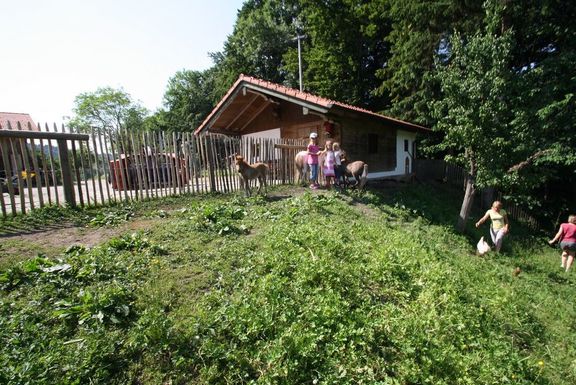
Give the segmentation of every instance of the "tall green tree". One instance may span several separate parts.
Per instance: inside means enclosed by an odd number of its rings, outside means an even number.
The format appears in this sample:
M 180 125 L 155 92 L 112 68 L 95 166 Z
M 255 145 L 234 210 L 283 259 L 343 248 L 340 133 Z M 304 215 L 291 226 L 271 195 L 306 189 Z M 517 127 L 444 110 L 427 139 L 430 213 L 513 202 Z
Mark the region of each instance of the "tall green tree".
M 576 57 L 575 42 L 575 27 L 564 14 L 574 15 L 576 7 L 568 4 L 560 9 L 557 1 L 524 2 L 522 8 L 517 2 L 494 0 L 484 2 L 486 12 L 485 27 L 488 32 L 472 37 L 456 33 L 447 47 L 450 59 L 438 62 L 438 78 L 442 87 L 439 101 L 430 104 L 436 107 L 437 128 L 445 135 L 440 149 L 452 154 L 446 158 L 465 165 L 469 172 L 469 178 L 457 228 L 463 229 L 476 186 L 491 186 L 499 188 L 512 200 L 522 204 L 549 219 L 568 207 L 575 193 L 576 135 L 574 128 L 576 117 L 576 72 L 571 64 Z M 550 209 L 550 203 L 560 208 Z
M 377 89 L 377 93 L 391 97 L 387 111 L 390 115 L 429 126 L 433 125 L 435 121 L 429 108 L 429 101 L 438 97 L 438 86 L 437 79 L 434 75 L 435 67 L 434 58 L 438 55 L 448 55 L 450 48 L 448 44 L 452 32 L 456 30 L 465 36 L 470 36 L 482 30 L 484 14 L 481 1 L 471 0 L 381 0 L 383 11 L 390 20 L 391 32 L 380 37 L 391 45 L 391 54 L 384 66 L 377 70 L 377 76 L 382 80 Z
M 377 110 L 382 109 L 385 104 L 386 97 L 377 96 L 373 91 L 378 83 L 376 76 L 377 70 L 382 67 L 388 58 L 389 48 L 384 39 L 390 28 L 387 18 L 383 14 L 381 4 L 375 1 L 369 2 L 358 0 L 343 0 L 319 1 L 305 0 L 299 2 L 298 20 L 307 38 L 304 42 L 303 58 L 304 64 L 304 88 L 325 97 Z M 284 56 L 285 66 L 287 70 L 287 80 L 292 84 L 297 80 L 294 76 L 298 71 L 297 49 L 294 44 Z
M 148 111 L 138 103 L 133 101 L 130 95 L 122 89 L 114 89 L 110 87 L 102 87 L 93 92 L 88 92 L 78 95 L 75 99 L 73 111 L 75 114 L 69 122 L 70 127 L 85 131 L 96 129 L 105 136 L 123 129 L 132 130 L 141 130 Z
M 216 102 L 216 97 L 214 89 L 214 70 L 210 69 L 203 71 L 199 71 L 183 70 L 178 72 L 169 80 L 167 88 L 164 95 L 164 104 L 165 110 L 156 114 L 158 118 L 156 123 L 161 129 L 181 132 L 192 131 L 198 127 L 210 112 Z
M 500 8 L 503 16 L 500 23 L 501 30 L 513 30 L 515 39 L 512 67 L 515 71 L 519 86 L 514 109 L 513 130 L 519 134 L 518 144 L 511 155 L 515 162 L 504 176 L 502 183 L 511 198 L 525 205 L 548 224 L 554 225 L 560 215 L 567 215 L 573 208 L 573 198 L 576 193 L 576 133 L 574 126 L 576 119 L 576 36 L 576 3 L 557 0 L 529 0 L 524 2 L 512 1 L 491 2 L 493 8 Z
M 360 0 L 332 0 L 319 2 L 310 0 L 248 0 L 239 12 L 234 31 L 227 41 L 222 52 L 212 54 L 216 69 L 216 87 L 221 95 L 233 82 L 242 73 L 295 88 L 299 87 L 299 68 L 297 44 L 295 39 L 298 34 L 306 36 L 302 41 L 303 82 L 305 90 L 328 98 L 380 110 L 385 104 L 386 96 L 376 95 L 373 91 L 379 83 L 375 72 L 386 62 L 389 49 L 384 37 L 388 32 L 389 26 L 383 13 L 380 2 L 368 2 Z
M 238 14 L 233 32 L 225 42 L 223 51 L 211 54 L 212 58 L 215 63 L 217 93 L 223 95 L 238 77 L 242 73 L 278 83 L 283 83 L 284 77 L 282 57 L 291 43 L 294 32 L 292 22 L 295 16 L 293 1 L 271 0 L 247 0 Z
M 454 155 L 447 156 L 447 160 L 460 164 L 468 170 L 465 194 L 458 219 L 457 230 L 464 231 L 472 205 L 476 187 L 493 185 L 509 165 L 509 155 L 515 142 L 510 136 L 512 75 L 509 66 L 511 46 L 510 35 L 497 36 L 491 33 L 477 34 L 468 40 L 456 32 L 450 40 L 451 46 L 451 55 L 449 64 L 445 66 L 439 65 L 438 77 L 443 98 L 432 104 L 435 109 L 435 117 L 439 120 L 435 128 L 443 132 L 444 138 L 439 149 Z

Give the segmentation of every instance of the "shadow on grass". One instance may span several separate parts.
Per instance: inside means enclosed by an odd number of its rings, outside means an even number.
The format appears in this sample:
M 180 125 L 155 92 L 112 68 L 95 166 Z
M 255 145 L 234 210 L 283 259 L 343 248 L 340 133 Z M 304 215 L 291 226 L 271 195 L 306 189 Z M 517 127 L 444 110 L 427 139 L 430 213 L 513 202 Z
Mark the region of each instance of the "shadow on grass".
M 371 203 L 385 209 L 383 206 L 395 207 L 408 210 L 427 220 L 432 224 L 450 227 L 454 227 L 463 197 L 462 193 L 453 187 L 443 184 L 433 182 L 429 183 L 421 183 L 419 182 L 407 183 L 386 180 L 371 182 L 367 185 L 366 192 L 374 194 L 375 200 L 371 197 L 366 199 L 361 195 L 357 200 L 366 203 Z
M 548 279 L 552 282 L 559 284 L 565 284 L 569 282 L 566 271 L 560 270 L 562 271 L 558 271 L 550 272 L 547 275 Z
M 394 208 L 399 208 L 411 213 L 413 217 L 419 216 L 427 220 L 430 224 L 442 226 L 456 231 L 456 225 L 464 196 L 464 192 L 456 186 L 435 181 L 405 183 L 385 180 L 369 182 L 366 190 L 368 194 L 358 196 L 355 199 L 363 203 L 374 204 L 385 212 L 393 212 Z M 538 244 L 541 240 L 542 232 L 537 232 L 511 219 L 511 233 L 506 238 L 501 252 L 506 255 L 512 255 L 523 248 L 523 244 L 528 241 L 532 244 Z M 482 235 L 490 244 L 489 223 L 485 223 L 478 229 L 473 224 L 486 213 L 478 205 L 479 197 L 475 197 L 474 204 L 469 217 L 464 235 L 474 247 Z
M 52 230 L 64 229 L 65 228 L 75 227 L 79 224 L 72 222 L 59 222 L 55 223 L 46 224 L 48 223 L 26 224 L 19 223 L 7 224 L 3 224 L 0 228 L 0 239 L 13 237 L 20 235 L 28 235 L 41 233 Z

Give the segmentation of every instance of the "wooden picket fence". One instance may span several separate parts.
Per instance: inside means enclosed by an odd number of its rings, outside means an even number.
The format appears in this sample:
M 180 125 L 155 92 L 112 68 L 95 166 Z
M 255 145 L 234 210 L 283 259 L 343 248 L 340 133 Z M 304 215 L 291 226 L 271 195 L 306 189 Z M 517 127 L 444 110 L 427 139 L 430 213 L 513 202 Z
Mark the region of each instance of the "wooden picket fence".
M 88 206 L 101 205 L 110 202 L 141 200 L 170 195 L 236 191 L 240 188 L 239 175 L 235 170 L 234 157 L 238 153 L 251 163 L 258 161 L 267 163 L 270 168 L 268 179 L 270 185 L 294 183 L 293 159 L 296 153 L 307 145 L 301 140 L 296 140 L 224 136 L 213 134 L 196 136 L 191 133 L 121 131 L 106 133 L 96 130 L 86 133 L 73 132 L 65 126 L 24 127 L 19 126 L 0 130 L 0 176 L 2 183 L 0 202 L 3 217 L 25 213 L 36 208 L 52 205 Z
M 415 168 L 418 179 L 425 181 L 430 180 L 434 180 L 460 187 L 461 186 L 464 192 L 466 178 L 468 174 L 465 169 L 456 165 L 450 164 L 442 160 L 436 160 L 422 159 L 415 162 Z M 514 204 L 505 200 L 502 193 L 492 189 L 478 189 L 477 194 L 480 199 L 476 199 L 475 202 L 480 209 L 488 209 L 494 200 L 500 200 L 505 204 L 506 210 L 510 218 L 522 223 L 533 230 L 539 230 L 541 227 L 540 223 L 526 211 Z

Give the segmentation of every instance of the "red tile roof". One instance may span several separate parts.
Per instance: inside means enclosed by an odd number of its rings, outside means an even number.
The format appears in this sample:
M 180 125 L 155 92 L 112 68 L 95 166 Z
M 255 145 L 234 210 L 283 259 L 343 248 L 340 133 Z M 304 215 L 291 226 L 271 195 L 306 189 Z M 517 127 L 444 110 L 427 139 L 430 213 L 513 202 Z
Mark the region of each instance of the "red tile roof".
M 0 112 L 0 130 L 6 130 L 10 129 L 14 130 L 18 130 L 18 123 L 20 123 L 21 129 L 25 131 L 29 131 L 29 124 L 32 131 L 39 131 L 37 126 L 32 119 L 29 114 L 25 113 L 20 113 Z
M 305 92 L 290 88 L 264 80 L 241 74 L 238 79 L 199 127 L 195 131 L 195 135 L 207 129 L 208 124 L 214 116 L 215 117 L 229 98 L 239 87 L 243 83 L 251 84 L 273 92 L 279 93 L 302 101 L 311 104 L 328 109 L 337 108 L 353 111 L 368 115 L 396 123 L 412 130 L 421 131 L 429 131 L 428 128 L 393 118 L 361 108 L 318 96 Z

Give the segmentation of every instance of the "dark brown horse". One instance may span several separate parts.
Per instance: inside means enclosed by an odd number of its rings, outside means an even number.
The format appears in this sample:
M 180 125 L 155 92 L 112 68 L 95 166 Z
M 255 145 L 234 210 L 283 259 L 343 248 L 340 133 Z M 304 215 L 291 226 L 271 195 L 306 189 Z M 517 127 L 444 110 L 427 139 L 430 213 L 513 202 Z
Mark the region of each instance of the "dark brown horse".
M 367 181 L 368 165 L 362 161 L 355 161 L 346 164 L 345 171 L 344 180 L 345 178 L 345 184 L 357 187 L 361 190 L 363 189 Z M 349 177 L 353 177 L 356 183 L 352 184 L 349 181 Z

